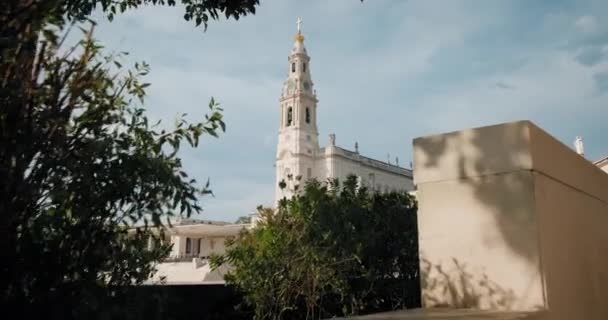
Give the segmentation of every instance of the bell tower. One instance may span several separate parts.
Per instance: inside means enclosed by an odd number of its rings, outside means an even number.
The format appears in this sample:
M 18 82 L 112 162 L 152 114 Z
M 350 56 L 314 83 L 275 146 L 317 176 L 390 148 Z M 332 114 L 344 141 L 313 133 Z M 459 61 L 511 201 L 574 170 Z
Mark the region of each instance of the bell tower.
M 302 20 L 298 17 L 297 24 L 297 32 L 294 38 L 294 45 L 288 58 L 288 76 L 283 86 L 280 98 L 280 126 L 278 136 L 278 142 L 275 166 L 276 170 L 275 200 L 277 201 L 285 196 L 291 196 L 289 189 L 297 178 L 301 178 L 299 185 L 303 184 L 305 180 L 316 176 L 315 161 L 319 153 L 318 133 L 316 121 L 317 117 L 317 103 L 316 92 L 313 88 L 310 69 L 310 59 L 304 45 L 304 37 L 301 31 Z M 279 185 L 283 181 L 287 184 L 287 188 L 281 189 Z

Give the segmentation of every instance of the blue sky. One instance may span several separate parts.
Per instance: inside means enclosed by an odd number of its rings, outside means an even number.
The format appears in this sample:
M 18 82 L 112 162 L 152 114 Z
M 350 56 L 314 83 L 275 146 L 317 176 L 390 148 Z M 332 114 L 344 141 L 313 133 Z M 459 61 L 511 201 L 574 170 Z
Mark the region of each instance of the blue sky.
M 212 96 L 225 108 L 227 132 L 218 139 L 208 138 L 196 149 L 183 149 L 181 156 L 188 172 L 202 183 L 209 177 L 215 196 L 202 198 L 204 219 L 230 220 L 251 213 L 258 204 L 270 205 L 273 199 L 274 162 L 279 116 L 278 100 L 282 83 L 287 74 L 287 56 L 292 46 L 296 17 L 302 17 L 306 45 L 311 58 L 311 71 L 319 99 L 318 120 L 321 145 L 327 144 L 329 133 L 336 133 L 337 145 L 352 148 L 357 140 L 362 153 L 383 160 L 389 154 L 407 164 L 411 158 L 411 140 L 419 136 L 528 118 L 571 147 L 576 135 L 583 136 L 588 159 L 598 159 L 608 153 L 608 0 L 576 1 L 465 1 L 337 0 L 262 0 L 257 14 L 234 21 L 213 21 L 206 32 L 183 20 L 182 8 L 148 7 L 117 16 L 111 24 L 100 17 L 96 36 L 108 49 L 130 52 L 130 59 L 143 60 L 151 65 L 149 94 L 146 104 L 150 117 L 171 125 L 177 114 L 188 113 L 190 121 L 202 118 Z

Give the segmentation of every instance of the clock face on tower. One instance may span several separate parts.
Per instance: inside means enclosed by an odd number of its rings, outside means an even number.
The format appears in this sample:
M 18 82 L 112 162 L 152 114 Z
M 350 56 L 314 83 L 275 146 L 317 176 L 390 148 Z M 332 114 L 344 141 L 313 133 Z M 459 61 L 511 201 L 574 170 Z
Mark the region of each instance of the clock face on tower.
M 287 90 L 288 94 L 292 94 L 294 92 L 295 86 L 294 82 L 291 80 L 288 81 Z
M 305 90 L 309 90 L 310 88 L 310 83 L 308 81 L 304 81 L 303 85 Z

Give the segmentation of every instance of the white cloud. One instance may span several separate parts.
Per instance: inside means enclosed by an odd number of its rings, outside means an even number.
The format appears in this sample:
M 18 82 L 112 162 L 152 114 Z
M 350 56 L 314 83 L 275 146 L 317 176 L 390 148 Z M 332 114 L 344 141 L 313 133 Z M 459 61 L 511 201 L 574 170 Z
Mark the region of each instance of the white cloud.
M 608 117 L 608 112 L 601 107 L 608 103 L 608 99 L 597 96 L 594 74 L 608 69 L 606 62 L 589 68 L 577 62 L 572 54 L 562 51 L 542 52 L 521 68 L 504 73 L 455 84 L 444 93 L 423 98 L 418 107 L 429 112 L 423 121 L 430 132 L 458 130 L 456 129 L 523 119 L 528 119 L 539 122 L 552 132 L 559 133 L 561 127 L 571 125 L 582 125 L 579 121 L 603 115 Z M 514 90 L 504 90 L 491 84 L 505 82 L 513 86 Z M 572 121 L 569 125 L 566 121 Z
M 599 24 L 597 20 L 594 16 L 589 15 L 585 15 L 578 18 L 575 22 L 575 27 L 579 30 L 585 33 L 594 33 L 598 31 L 599 29 Z
M 601 42 L 602 24 L 597 18 L 544 4 L 542 19 L 524 19 L 530 8 L 510 1 L 486 3 L 478 1 L 375 1 L 342 0 L 301 2 L 280 0 L 263 2 L 256 14 L 237 21 L 211 21 L 207 33 L 182 20 L 182 9 L 147 8 L 117 17 L 114 23 L 101 23 L 98 32 L 104 44 L 113 49 L 130 51 L 134 60 L 146 60 L 151 66 L 148 108 L 152 116 L 170 125 L 175 114 L 187 112 L 192 120 L 203 115 L 211 95 L 223 104 L 228 130 L 219 140 L 204 139 L 201 148 L 183 152 L 185 168 L 201 182 L 210 177 L 216 198 L 204 198 L 205 216 L 229 220 L 248 213 L 256 206 L 273 200 L 274 146 L 278 125 L 278 99 L 297 17 L 303 17 L 307 48 L 312 57 L 311 71 L 319 97 L 319 119 L 320 141 L 326 142 L 329 131 L 337 133 L 339 144 L 350 148 L 357 140 L 364 154 L 384 159 L 388 151 L 408 164 L 411 151 L 411 140 L 416 136 L 517 119 L 531 119 L 569 142 L 575 134 L 602 132 L 597 119 L 608 118 L 608 97 L 597 93 L 596 75 L 607 71 L 606 60 L 597 58 L 606 54 L 608 43 Z M 601 148 L 585 135 L 589 153 Z M 596 41 L 592 44 L 584 43 L 589 39 Z M 585 12 L 601 12 L 595 8 Z

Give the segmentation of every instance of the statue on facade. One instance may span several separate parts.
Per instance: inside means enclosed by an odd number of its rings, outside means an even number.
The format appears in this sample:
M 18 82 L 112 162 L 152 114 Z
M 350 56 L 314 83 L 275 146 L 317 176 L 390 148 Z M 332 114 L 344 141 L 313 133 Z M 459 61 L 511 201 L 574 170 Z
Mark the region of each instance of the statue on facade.
M 576 152 L 580 155 L 584 156 L 584 147 L 582 137 L 578 136 L 577 136 L 574 143 Z

